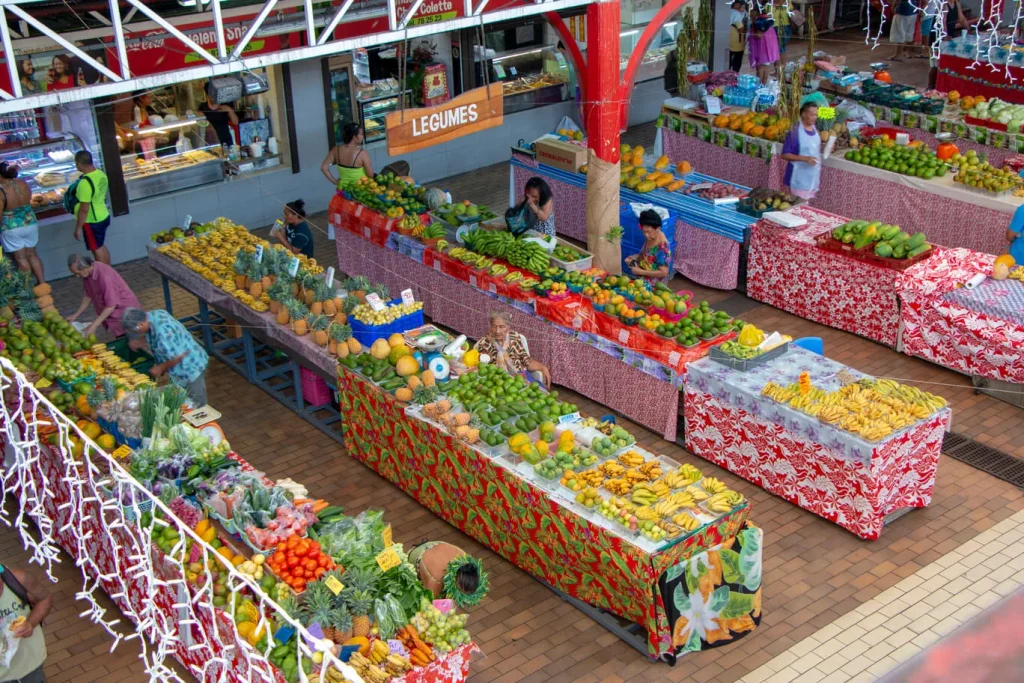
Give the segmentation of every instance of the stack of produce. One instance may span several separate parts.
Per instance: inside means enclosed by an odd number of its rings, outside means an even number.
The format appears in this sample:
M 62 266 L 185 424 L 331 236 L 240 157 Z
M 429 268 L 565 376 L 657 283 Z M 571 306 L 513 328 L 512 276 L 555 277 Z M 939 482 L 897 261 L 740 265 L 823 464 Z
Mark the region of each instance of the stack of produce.
M 923 232 L 916 233 L 912 236 L 901 230 L 899 226 L 884 224 L 877 221 L 852 220 L 834 228 L 831 234 L 833 239 L 846 244 L 851 244 L 854 249 L 864 249 L 873 246 L 874 254 L 883 258 L 904 259 L 913 258 L 931 249 Z
M 947 171 L 946 165 L 936 157 L 935 152 L 919 141 L 915 141 L 908 145 L 897 145 L 886 137 L 874 139 L 870 145 L 848 151 L 844 158 L 850 161 L 901 174 L 929 180 L 935 177 L 943 177 Z
M 427 209 L 424 199 L 426 188 L 417 186 L 389 172 L 375 175 L 373 178 L 363 177 L 354 183 L 341 188 L 350 198 L 379 213 L 384 214 L 391 218 L 400 218 L 407 214 L 423 214 Z
M 790 121 L 786 118 L 764 112 L 760 113 L 751 111 L 744 114 L 720 114 L 713 119 L 712 125 L 718 128 L 726 129 L 746 135 L 772 141 L 782 141 L 791 128 Z
M 999 194 L 1016 190 L 1024 185 L 1020 176 L 1008 167 L 998 168 L 993 166 L 974 150 L 969 150 L 963 155 L 957 153 L 950 157 L 950 162 L 956 166 L 958 170 L 953 178 L 954 182 L 978 190 L 994 194 Z

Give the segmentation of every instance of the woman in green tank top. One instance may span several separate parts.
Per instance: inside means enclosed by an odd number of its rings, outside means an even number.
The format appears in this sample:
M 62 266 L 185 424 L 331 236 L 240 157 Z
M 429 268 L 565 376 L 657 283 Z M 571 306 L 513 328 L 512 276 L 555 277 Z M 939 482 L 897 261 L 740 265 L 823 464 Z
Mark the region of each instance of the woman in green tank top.
M 339 191 L 348 186 L 358 182 L 360 178 L 374 176 L 368 153 L 362 147 L 364 138 L 362 129 L 358 124 L 350 122 L 345 124 L 342 132 L 343 144 L 331 149 L 321 166 L 322 173 Z M 338 178 L 336 179 L 331 172 L 331 166 L 338 166 Z

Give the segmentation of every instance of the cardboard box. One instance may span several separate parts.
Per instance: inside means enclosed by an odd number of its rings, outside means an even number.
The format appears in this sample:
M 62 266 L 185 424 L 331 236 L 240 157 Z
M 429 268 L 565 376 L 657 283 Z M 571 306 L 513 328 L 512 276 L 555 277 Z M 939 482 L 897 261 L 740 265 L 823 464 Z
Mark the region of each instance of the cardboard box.
M 562 170 L 572 172 L 578 172 L 580 167 L 587 162 L 587 149 L 584 147 L 550 139 L 536 141 L 534 148 L 537 162 Z

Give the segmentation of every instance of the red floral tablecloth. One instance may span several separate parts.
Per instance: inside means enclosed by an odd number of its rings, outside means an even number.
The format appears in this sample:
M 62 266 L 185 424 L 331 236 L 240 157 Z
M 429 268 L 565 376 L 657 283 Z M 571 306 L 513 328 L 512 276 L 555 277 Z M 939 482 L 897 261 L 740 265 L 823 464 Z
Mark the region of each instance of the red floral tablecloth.
M 910 430 L 883 441 L 875 447 L 869 466 L 849 460 L 820 444 L 811 442 L 783 427 L 699 390 L 687 380 L 685 387 L 686 446 L 689 451 L 722 467 L 803 508 L 834 522 L 863 538 L 873 540 L 880 536 L 886 515 L 906 507 L 923 507 L 930 504 L 943 438 L 951 412 L 945 410 Z
M 898 344 L 899 310 L 895 286 L 900 272 L 859 261 L 819 248 L 814 242 L 814 237 L 845 222 L 844 218 L 804 206 L 793 209 L 793 213 L 807 219 L 808 225 L 797 229 L 780 228 L 766 221 L 759 221 L 752 230 L 748 257 L 747 294 L 752 298 L 812 321 L 857 334 L 894 348 Z
M 909 270 L 899 284 L 903 328 L 901 339 L 903 351 L 969 375 L 1010 382 L 1024 385 L 1024 325 L 970 307 L 963 302 L 946 300 L 943 296 L 978 273 L 991 274 L 994 257 L 962 249 L 943 251 Z
M 957 91 L 962 96 L 983 96 L 987 99 L 998 98 L 1008 102 L 1024 104 L 1024 88 L 1021 84 L 1024 77 L 1024 69 L 1017 67 L 1009 67 L 1013 80 L 1007 75 L 1005 66 L 998 64 L 994 70 L 990 65 L 982 63 L 976 64 L 974 60 L 943 53 L 939 57 L 936 89 L 945 92 Z
M 565 593 L 642 626 L 648 632 L 648 651 L 653 657 L 683 647 L 672 638 L 686 625 L 670 624 L 658 582 L 662 575 L 696 554 L 729 544 L 747 524 L 747 505 L 666 549 L 652 554 L 573 511 L 574 503 L 560 502 L 509 469 L 427 423 L 406 415 L 401 404 L 355 373 L 341 367 L 339 377 L 341 409 L 345 417 L 346 445 L 350 454 L 412 496 L 431 511 L 534 576 Z M 723 632 L 715 626 L 716 637 L 733 640 L 752 630 L 761 613 L 759 570 L 755 601 L 741 600 L 750 619 L 735 622 Z M 708 584 L 713 590 L 718 584 L 708 577 Z
M 535 314 L 533 303 L 501 300 L 490 294 L 489 281 L 464 282 L 444 273 L 442 264 L 447 257 L 428 250 L 423 256 L 431 265 L 421 264 L 398 252 L 380 247 L 345 231 L 338 231 L 337 236 L 339 269 L 345 273 L 366 275 L 372 281 L 385 283 L 393 293 L 412 287 L 416 299 L 423 302 L 425 312 L 436 322 L 477 338 L 484 336 L 489 329 L 489 311 L 500 310 L 509 315 L 511 326 L 526 337 L 531 355 L 548 366 L 556 383 L 579 393 L 674 441 L 677 434 L 679 390 L 678 374 L 658 363 L 657 351 L 651 352 L 653 363 L 636 366 L 624 362 L 624 347 L 629 348 L 629 336 L 626 343 L 615 342 L 600 348 L 575 338 L 573 331 L 552 324 Z M 705 348 L 695 355 L 680 348 L 681 356 L 675 362 L 681 365 L 708 352 Z M 632 344 L 639 345 L 640 336 L 635 336 Z M 584 315 L 584 323 L 592 320 Z

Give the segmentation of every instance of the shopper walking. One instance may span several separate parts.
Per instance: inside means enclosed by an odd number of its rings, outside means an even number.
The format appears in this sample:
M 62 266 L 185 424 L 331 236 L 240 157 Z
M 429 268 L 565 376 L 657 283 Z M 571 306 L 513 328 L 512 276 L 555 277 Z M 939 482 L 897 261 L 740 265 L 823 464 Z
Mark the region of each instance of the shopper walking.
M 46 586 L 30 574 L 0 565 L 0 628 L 4 633 L 9 632 L 19 640 L 15 651 L 7 665 L 0 664 L 0 683 L 45 683 L 43 665 L 47 655 L 45 640 L 41 625 L 52 608 L 53 600 Z
M 68 318 L 68 322 L 75 322 L 91 303 L 97 315 L 96 319 L 81 333 L 86 336 L 93 334 L 102 324 L 116 339 L 125 333 L 121 323 L 124 312 L 131 308 L 141 308 L 139 300 L 119 273 L 112 267 L 101 262 L 96 262 L 91 255 L 73 254 L 68 258 L 68 269 L 83 281 L 84 296 L 77 311 Z
M 911 46 L 914 41 L 914 35 L 917 19 L 917 9 L 911 0 L 898 0 L 892 19 L 892 26 L 890 32 L 890 41 L 895 47 L 895 51 L 890 60 L 900 62 L 904 57 L 911 58 Z
M 25 181 L 18 178 L 18 167 L 0 161 L 0 230 L 0 237 L 4 250 L 12 255 L 20 271 L 33 273 L 40 285 L 44 282 L 43 266 L 36 252 L 38 241 L 38 223 L 31 205 L 31 190 Z
M 324 176 L 340 191 L 346 187 L 355 183 L 364 177 L 373 177 L 374 173 L 368 154 L 363 147 L 364 137 L 363 129 L 357 124 L 349 121 L 343 128 L 342 133 L 343 144 L 332 148 L 322 163 L 321 170 Z M 338 166 L 338 178 L 334 177 L 330 170 L 332 166 Z
M 748 15 L 745 2 L 741 0 L 735 0 L 732 4 L 730 12 L 729 64 L 729 70 L 737 73 L 741 72 L 747 37 L 747 25 Z
M 790 11 L 789 0 L 774 0 L 772 7 L 772 14 L 779 43 L 780 56 L 785 54 L 791 35 L 792 28 L 790 18 Z
M 781 69 L 778 38 L 772 19 L 769 15 L 761 15 L 753 21 L 749 39 L 749 57 L 750 65 L 755 71 L 762 84 L 768 85 L 770 69 L 774 66 L 781 75 Z
M 75 240 L 81 240 L 84 234 L 87 247 L 92 253 L 96 260 L 109 265 L 110 255 L 105 243 L 106 233 L 111 221 L 106 202 L 109 184 L 106 174 L 94 166 L 93 158 L 90 152 L 83 150 L 76 153 L 75 159 L 76 168 L 82 175 L 74 186 L 76 203 L 75 208 L 76 224 L 74 234 Z
M 191 334 L 181 323 L 165 310 L 143 311 L 137 308 L 128 308 L 123 315 L 120 323 L 130 338 L 129 346 L 137 351 L 146 346 L 156 362 L 150 370 L 150 374 L 156 379 L 165 374 L 169 375 L 171 382 L 185 389 L 194 408 L 207 404 L 205 375 L 208 365 L 208 355 Z

